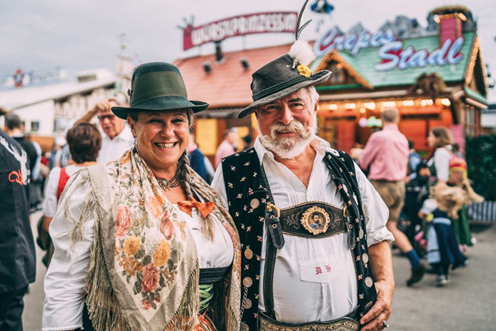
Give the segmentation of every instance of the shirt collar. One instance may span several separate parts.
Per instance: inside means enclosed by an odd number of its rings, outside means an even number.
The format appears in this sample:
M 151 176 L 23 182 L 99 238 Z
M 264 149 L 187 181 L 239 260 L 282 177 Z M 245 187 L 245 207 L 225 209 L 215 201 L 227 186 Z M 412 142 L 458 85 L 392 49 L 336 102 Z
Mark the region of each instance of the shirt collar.
M 398 125 L 394 124 L 389 124 L 385 126 L 384 125 L 383 130 L 398 130 Z
M 330 145 L 327 141 L 317 136 L 310 144 L 317 153 L 317 158 L 322 159 L 327 151 L 337 156 L 340 154 L 334 149 Z M 264 158 L 266 155 L 270 159 L 274 160 L 274 154 L 263 145 L 261 141 L 260 136 L 255 139 L 254 148 L 259 158 L 260 164 L 263 164 Z

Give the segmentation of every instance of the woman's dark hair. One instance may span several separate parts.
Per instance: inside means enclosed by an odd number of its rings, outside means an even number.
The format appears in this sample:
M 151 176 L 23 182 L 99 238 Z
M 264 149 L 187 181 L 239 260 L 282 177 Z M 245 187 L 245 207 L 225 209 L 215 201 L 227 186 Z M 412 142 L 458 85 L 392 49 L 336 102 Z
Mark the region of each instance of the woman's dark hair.
M 77 163 L 96 161 L 101 147 L 101 135 L 95 125 L 88 123 L 80 123 L 71 128 L 67 133 L 66 138 L 73 161 Z

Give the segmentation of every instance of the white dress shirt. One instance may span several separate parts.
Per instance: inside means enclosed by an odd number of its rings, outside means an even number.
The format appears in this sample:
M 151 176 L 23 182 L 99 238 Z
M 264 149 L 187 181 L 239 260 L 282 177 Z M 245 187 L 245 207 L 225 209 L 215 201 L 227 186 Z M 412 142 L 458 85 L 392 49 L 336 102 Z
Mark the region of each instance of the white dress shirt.
M 285 234 L 285 246 L 277 252 L 273 285 L 274 307 L 277 320 L 291 324 L 331 320 L 349 314 L 357 305 L 357 277 L 353 258 L 347 242 L 347 234 L 339 234 L 321 239 L 308 239 Z M 323 160 L 326 151 L 336 154 L 329 144 L 320 138 L 316 138 L 311 145 L 316 153 L 308 188 L 284 165 L 274 160 L 274 155 L 263 146 L 257 137 L 254 147 L 264 168 L 275 203 L 280 208 L 290 207 L 297 204 L 312 201 L 326 202 L 335 206 L 343 206 L 343 201 L 331 178 L 328 168 Z M 385 227 L 389 214 L 388 209 L 376 191 L 356 164 L 355 169 L 367 221 L 367 241 L 369 246 L 384 241 L 393 241 L 393 236 Z M 227 207 L 226 191 L 222 171 L 222 167 L 218 167 L 212 186 Z M 265 312 L 263 290 L 263 276 L 267 236 L 264 228 L 261 268 L 259 310 Z M 323 273 L 317 273 L 319 266 Z M 330 267 L 328 273 L 326 266 Z
M 86 276 L 90 261 L 90 249 L 92 245 L 94 236 L 94 219 L 88 220 L 84 226 L 84 240 L 77 242 L 73 251 L 71 247 L 70 239 L 74 224 L 70 224 L 64 220 L 64 208 L 59 208 L 49 228 L 49 232 L 55 247 L 55 251 L 45 278 L 44 288 L 45 292 L 45 298 L 43 316 L 43 330 L 72 330 L 82 327 L 82 313 L 84 306 L 85 293 L 84 289 Z M 192 212 L 192 217 L 178 209 L 176 205 L 173 205 L 186 222 L 188 227 L 191 231 L 198 249 L 200 268 L 218 268 L 231 266 L 233 259 L 233 245 L 232 240 L 227 231 L 218 219 L 214 216 L 215 223 L 214 238 L 211 242 L 200 230 L 201 217 L 194 208 Z M 81 211 L 87 192 L 88 186 L 78 186 L 81 177 L 76 177 L 69 191 L 60 202 L 59 206 L 64 206 L 70 195 L 70 207 L 75 219 L 79 219 Z
M 134 138 L 130 128 L 126 123 L 123 129 L 117 136 L 112 139 L 100 130 L 102 137 L 102 145 L 97 158 L 97 163 L 101 164 L 105 164 L 110 161 L 116 160 L 120 158 L 124 152 L 131 148 L 134 144 Z

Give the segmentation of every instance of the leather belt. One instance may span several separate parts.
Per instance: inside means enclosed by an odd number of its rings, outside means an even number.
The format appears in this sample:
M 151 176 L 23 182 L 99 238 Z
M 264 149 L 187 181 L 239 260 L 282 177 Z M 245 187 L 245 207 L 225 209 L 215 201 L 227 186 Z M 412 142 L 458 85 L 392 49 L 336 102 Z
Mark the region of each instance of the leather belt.
M 324 202 L 314 201 L 310 201 L 292 207 L 286 208 L 280 210 L 281 214 L 280 218 L 283 233 L 296 236 L 308 238 L 313 238 L 328 237 L 339 233 L 343 233 L 347 232 L 346 223 L 346 207 L 343 209 L 336 207 Z
M 260 319 L 260 331 L 355 331 L 359 330 L 360 326 L 356 316 L 357 314 L 357 308 L 353 312 L 344 317 L 324 322 L 314 322 L 298 324 L 288 324 L 277 321 L 263 313 L 259 313 Z

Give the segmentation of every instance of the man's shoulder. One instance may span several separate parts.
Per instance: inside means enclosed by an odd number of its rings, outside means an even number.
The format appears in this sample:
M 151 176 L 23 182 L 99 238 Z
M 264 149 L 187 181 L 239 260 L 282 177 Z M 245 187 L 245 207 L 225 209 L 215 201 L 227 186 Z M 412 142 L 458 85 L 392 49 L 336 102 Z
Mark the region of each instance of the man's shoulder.
M 238 162 L 257 157 L 257 154 L 254 147 L 251 147 L 247 149 L 239 152 L 237 152 L 224 158 L 222 162 L 226 162 L 230 164 L 234 163 L 238 163 Z

